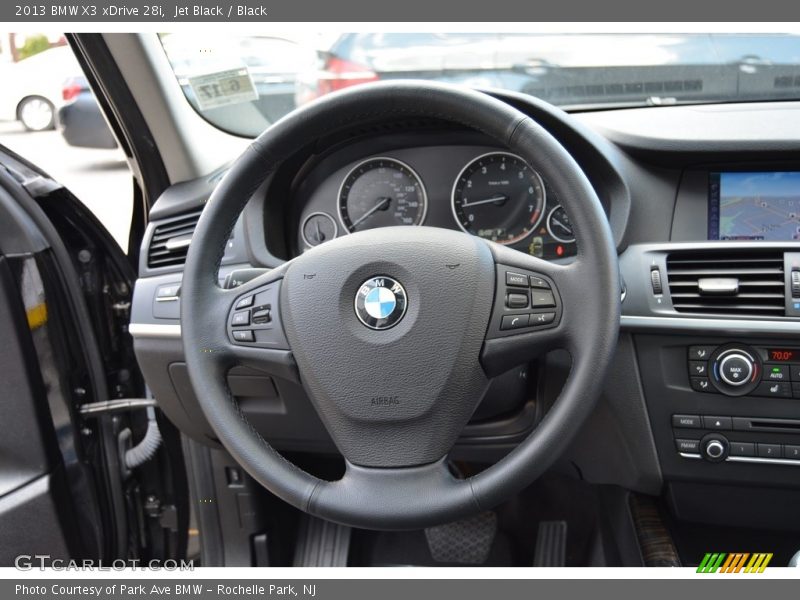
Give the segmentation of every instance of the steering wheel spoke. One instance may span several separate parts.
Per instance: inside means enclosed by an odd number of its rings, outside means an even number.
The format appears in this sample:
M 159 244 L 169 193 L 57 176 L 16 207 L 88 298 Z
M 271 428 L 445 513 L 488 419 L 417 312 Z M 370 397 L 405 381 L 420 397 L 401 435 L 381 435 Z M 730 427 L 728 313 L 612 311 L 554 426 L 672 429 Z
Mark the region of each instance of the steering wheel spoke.
M 575 297 L 576 264 L 556 264 L 512 250 L 504 246 L 492 244 L 491 249 L 495 259 L 496 281 L 494 304 L 481 357 L 481 362 L 488 376 L 492 377 L 500 374 L 517 365 L 525 363 L 549 351 L 561 348 L 571 348 L 574 337 L 573 315 L 575 311 L 569 299 Z

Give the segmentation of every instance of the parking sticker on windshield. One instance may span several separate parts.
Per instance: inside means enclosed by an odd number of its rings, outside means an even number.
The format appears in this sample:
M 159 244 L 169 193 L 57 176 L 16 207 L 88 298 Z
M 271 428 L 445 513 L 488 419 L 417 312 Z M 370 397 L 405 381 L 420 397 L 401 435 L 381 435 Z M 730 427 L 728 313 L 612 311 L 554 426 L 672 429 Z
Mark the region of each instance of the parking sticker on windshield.
M 244 68 L 237 68 L 188 78 L 188 82 L 197 100 L 199 108 L 203 110 L 258 100 L 258 94 L 248 70 Z

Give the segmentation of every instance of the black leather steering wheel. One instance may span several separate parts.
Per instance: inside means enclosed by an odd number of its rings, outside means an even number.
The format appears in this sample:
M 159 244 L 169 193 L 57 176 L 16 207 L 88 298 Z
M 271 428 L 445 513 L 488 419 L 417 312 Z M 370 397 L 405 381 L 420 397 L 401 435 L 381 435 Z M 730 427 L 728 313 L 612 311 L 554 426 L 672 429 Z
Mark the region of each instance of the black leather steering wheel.
M 418 82 L 370 84 L 324 97 L 277 122 L 253 142 L 220 182 L 202 213 L 189 250 L 182 285 L 181 325 L 188 371 L 202 409 L 222 444 L 250 475 L 276 495 L 307 513 L 352 526 L 377 529 L 418 528 L 451 521 L 494 506 L 531 483 L 560 455 L 592 409 L 616 345 L 620 307 L 617 255 L 605 213 L 582 169 L 552 135 L 527 116 L 489 95 L 451 86 Z M 237 288 L 225 291 L 217 283 L 220 261 L 234 222 L 254 192 L 285 158 L 329 132 L 402 117 L 437 118 L 483 132 L 530 163 L 554 189 L 571 218 L 577 241 L 577 257 L 568 265 L 550 263 L 461 232 L 427 227 L 395 227 L 355 233 L 327 242 Z M 445 458 L 485 392 L 490 378 L 556 347 L 568 350 L 573 363 L 562 393 L 534 431 L 509 455 L 476 476 L 459 480 L 448 471 Z M 344 476 L 335 482 L 321 481 L 287 461 L 249 425 L 226 385 L 226 372 L 237 363 L 301 381 L 347 464 Z M 517 312 L 504 308 L 507 290 L 528 293 L 529 276 L 552 291 L 554 307 Z M 516 316 L 530 324 L 518 329 L 502 329 L 503 316 Z

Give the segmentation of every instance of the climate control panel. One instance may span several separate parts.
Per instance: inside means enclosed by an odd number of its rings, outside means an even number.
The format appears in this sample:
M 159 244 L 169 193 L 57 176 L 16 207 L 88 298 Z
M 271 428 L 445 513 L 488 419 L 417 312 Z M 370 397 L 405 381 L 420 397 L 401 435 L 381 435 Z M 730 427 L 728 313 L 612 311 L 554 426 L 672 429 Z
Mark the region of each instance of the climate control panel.
M 718 393 L 730 396 L 742 396 L 746 395 L 763 397 L 800 398 L 800 349 L 787 348 L 753 347 L 739 343 L 730 343 L 718 346 L 696 345 L 688 347 L 687 367 L 691 386 L 695 391 L 707 393 Z

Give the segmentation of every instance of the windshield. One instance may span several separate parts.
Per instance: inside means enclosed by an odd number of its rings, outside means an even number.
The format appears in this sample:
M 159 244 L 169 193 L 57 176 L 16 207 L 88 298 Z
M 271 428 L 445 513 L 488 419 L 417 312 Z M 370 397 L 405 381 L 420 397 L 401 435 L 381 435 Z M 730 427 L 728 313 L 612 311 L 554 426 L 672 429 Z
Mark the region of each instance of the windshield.
M 420 79 L 460 84 L 478 88 L 498 88 L 538 97 L 568 110 L 672 105 L 685 103 L 736 102 L 800 98 L 800 35 L 688 34 L 561 34 L 477 33 L 346 33 L 342 34 L 310 34 L 297 37 L 218 35 L 212 42 L 183 34 L 161 34 L 161 42 L 187 100 L 211 123 L 230 132 L 252 137 L 294 108 L 333 91 L 373 81 L 400 79 Z

